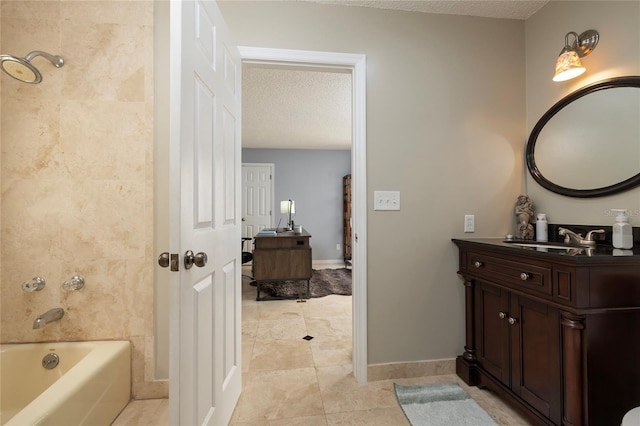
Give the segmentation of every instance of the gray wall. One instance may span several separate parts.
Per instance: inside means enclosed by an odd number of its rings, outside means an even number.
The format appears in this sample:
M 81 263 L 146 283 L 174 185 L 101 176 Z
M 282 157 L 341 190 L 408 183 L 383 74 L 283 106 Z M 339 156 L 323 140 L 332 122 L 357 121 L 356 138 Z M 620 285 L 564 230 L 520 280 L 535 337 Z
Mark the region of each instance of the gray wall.
M 238 44 L 244 46 L 359 53 L 367 55 L 367 199 L 372 200 L 374 190 L 401 190 L 401 212 L 374 212 L 370 201 L 367 212 L 368 228 L 368 352 L 369 364 L 450 358 L 462 353 L 464 341 L 464 299 L 461 281 L 457 276 L 457 253 L 451 237 L 498 237 L 513 232 L 513 209 L 517 195 L 528 190 L 539 209 L 558 221 L 603 224 L 603 212 L 612 207 L 632 209 L 632 225 L 639 226 L 640 188 L 616 196 L 593 199 L 570 199 L 543 190 L 529 178 L 524 165 L 524 149 L 530 129 L 550 106 L 566 94 L 586 84 L 612 76 L 640 74 L 639 50 L 635 46 L 640 39 L 640 6 L 638 1 L 552 1 L 526 21 L 417 13 L 299 2 L 273 1 L 219 1 L 220 8 Z M 592 28 L 599 30 L 602 38 L 596 50 L 583 60 L 589 71 L 576 79 L 561 83 L 551 82 L 555 62 L 568 31 L 580 32 Z M 464 214 L 476 214 L 476 234 L 463 234 Z
M 294 200 L 296 212 L 293 218 L 296 225 L 301 225 L 312 235 L 311 242 L 313 260 L 342 260 L 343 229 L 342 216 L 342 177 L 351 172 L 351 152 L 337 150 L 246 149 L 242 150 L 242 163 L 275 163 L 274 182 L 275 198 L 274 203 L 276 210 L 274 226 L 282 218 L 281 227 L 287 222 L 287 216 L 279 213 L 279 201 L 289 199 Z M 336 244 L 340 244 L 340 251 L 336 250 Z
M 525 42 L 523 21 L 407 12 L 304 2 L 278 1 L 220 1 L 220 9 L 238 45 L 247 46 L 366 54 L 367 60 L 367 210 L 368 360 L 369 364 L 451 358 L 463 352 L 464 339 L 464 293 L 462 281 L 457 275 L 457 252 L 451 237 L 505 236 L 513 227 L 513 204 L 523 188 L 523 152 L 525 140 Z M 374 190 L 401 190 L 401 212 L 373 211 L 372 199 Z M 464 214 L 476 214 L 476 234 L 463 234 Z M 562 45 L 549 47 L 556 55 Z

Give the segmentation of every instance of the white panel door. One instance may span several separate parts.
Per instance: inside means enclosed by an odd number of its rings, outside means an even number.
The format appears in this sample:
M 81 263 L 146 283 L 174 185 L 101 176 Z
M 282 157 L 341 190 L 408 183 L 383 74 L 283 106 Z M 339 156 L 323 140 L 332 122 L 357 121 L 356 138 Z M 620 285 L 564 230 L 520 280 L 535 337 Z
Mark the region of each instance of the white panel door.
M 259 230 L 274 226 L 273 219 L 277 212 L 274 210 L 275 206 L 273 199 L 273 180 L 274 164 L 242 164 L 242 233 L 243 237 L 253 237 Z M 248 243 L 245 247 L 246 251 L 251 251 Z
M 190 1 L 170 2 L 171 48 L 171 72 L 170 81 L 171 103 L 171 143 L 173 147 L 179 146 L 179 162 L 172 161 L 172 176 L 179 175 L 179 186 L 172 182 L 172 197 L 180 199 L 179 218 L 179 250 L 180 258 L 179 289 L 171 292 L 170 321 L 170 421 L 172 425 L 227 425 L 241 392 L 241 348 L 240 211 L 240 145 L 241 59 L 214 1 Z M 188 268 L 187 250 L 193 251 L 195 264 Z

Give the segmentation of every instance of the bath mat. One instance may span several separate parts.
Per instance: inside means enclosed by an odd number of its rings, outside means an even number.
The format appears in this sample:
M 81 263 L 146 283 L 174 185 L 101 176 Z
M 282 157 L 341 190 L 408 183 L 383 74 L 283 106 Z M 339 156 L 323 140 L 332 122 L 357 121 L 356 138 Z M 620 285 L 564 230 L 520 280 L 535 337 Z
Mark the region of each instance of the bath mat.
M 449 426 L 453 425 L 460 426 L 484 426 L 497 425 L 492 419 L 456 382 L 418 386 L 405 386 L 394 384 L 397 399 L 407 418 L 412 426 Z
M 327 296 L 331 294 L 342 295 L 352 295 L 352 284 L 351 269 L 341 268 L 339 269 L 329 269 L 313 270 L 310 282 L 310 297 L 314 298 Z M 281 282 L 268 282 L 261 284 L 261 292 L 264 292 L 267 296 L 276 297 L 294 298 L 306 294 L 306 281 L 285 281 Z

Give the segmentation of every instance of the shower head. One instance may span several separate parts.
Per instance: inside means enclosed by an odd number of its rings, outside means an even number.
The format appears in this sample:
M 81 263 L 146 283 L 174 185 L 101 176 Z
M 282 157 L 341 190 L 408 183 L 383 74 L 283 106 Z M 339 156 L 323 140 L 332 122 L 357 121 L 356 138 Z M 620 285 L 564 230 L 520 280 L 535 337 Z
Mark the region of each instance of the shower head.
M 10 55 L 0 54 L 0 66 L 5 73 L 18 80 L 23 82 L 35 84 L 42 82 L 42 76 L 38 69 L 31 63 L 32 59 L 38 56 L 42 56 L 49 60 L 55 67 L 59 68 L 64 65 L 64 61 L 62 57 L 53 55 L 40 51 L 32 51 L 23 58 L 17 57 Z

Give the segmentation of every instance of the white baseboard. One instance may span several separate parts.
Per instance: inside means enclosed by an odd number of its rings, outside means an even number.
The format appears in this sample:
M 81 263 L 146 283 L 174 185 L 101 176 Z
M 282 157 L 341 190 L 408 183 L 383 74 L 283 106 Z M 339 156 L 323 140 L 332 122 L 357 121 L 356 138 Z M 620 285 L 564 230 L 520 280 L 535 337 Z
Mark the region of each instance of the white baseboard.
M 344 267 L 345 263 L 342 259 L 337 259 L 339 260 L 312 260 L 312 265 L 323 266 L 321 267 L 337 266 Z

